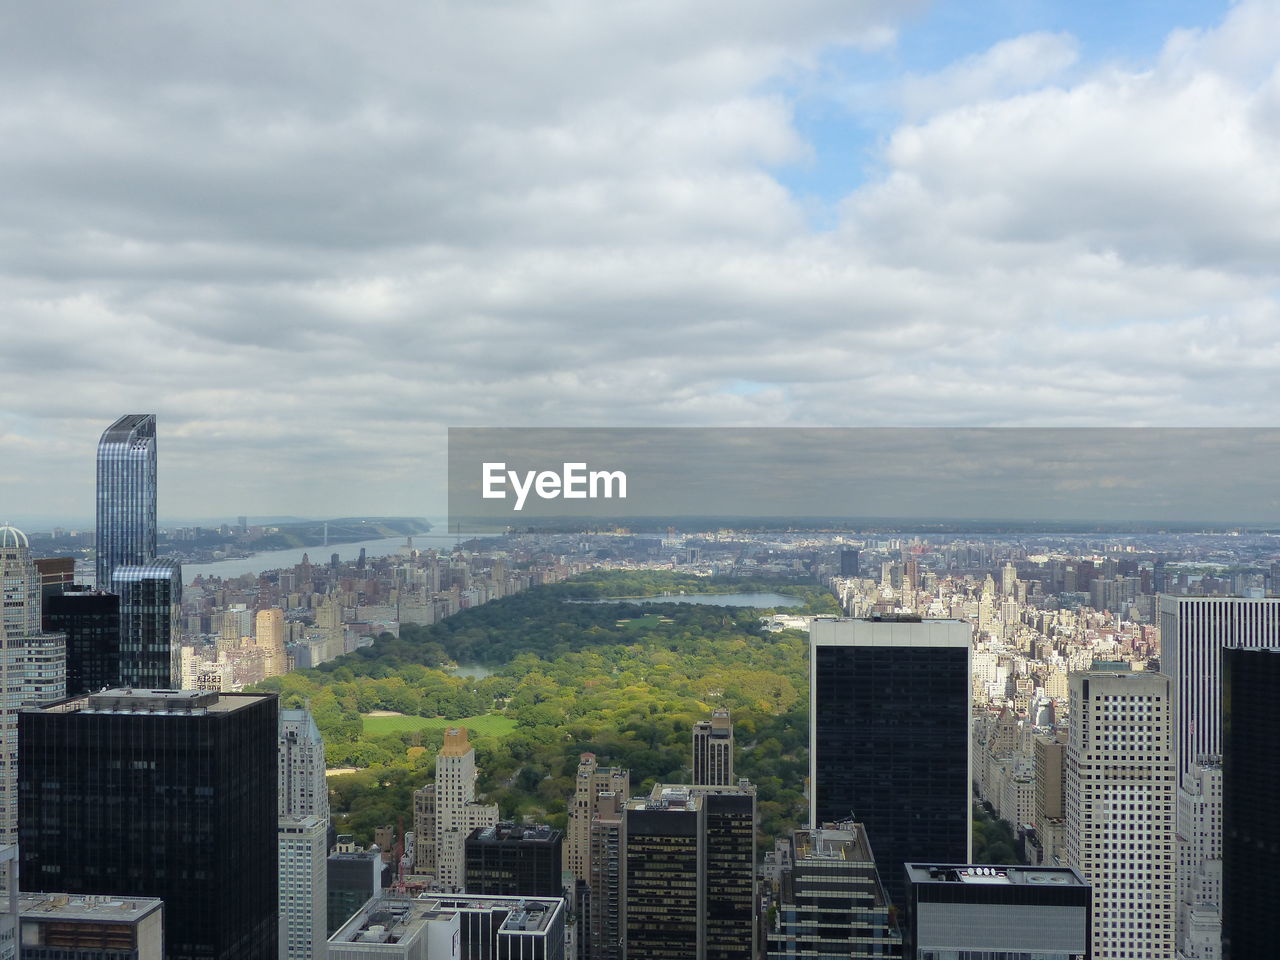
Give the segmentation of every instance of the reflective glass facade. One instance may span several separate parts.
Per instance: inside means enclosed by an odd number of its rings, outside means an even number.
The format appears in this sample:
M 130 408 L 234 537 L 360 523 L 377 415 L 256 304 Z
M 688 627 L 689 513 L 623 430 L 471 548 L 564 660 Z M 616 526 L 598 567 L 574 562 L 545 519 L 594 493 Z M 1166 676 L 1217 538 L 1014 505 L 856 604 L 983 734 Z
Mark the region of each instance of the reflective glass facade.
M 1275 956 L 1280 942 L 1280 875 L 1275 867 L 1280 848 L 1280 823 L 1275 804 L 1280 790 L 1280 765 L 1277 761 L 1277 745 L 1280 741 L 1280 716 L 1274 702 L 1280 684 L 1280 649 L 1256 650 L 1230 649 L 1223 651 L 1223 848 L 1222 852 L 1223 956 L 1227 960 L 1246 960 Z
M 66 695 L 74 696 L 118 685 L 120 675 L 120 603 L 118 595 L 101 592 L 56 594 L 45 602 L 44 621 L 48 630 L 66 634 Z
M 120 691 L 64 701 L 20 713 L 19 819 L 22 889 L 29 891 L 163 899 L 167 960 L 276 960 L 278 944 L 276 774 L 278 705 L 274 695 Z
M 116 567 L 113 575 L 112 592 L 118 595 L 120 604 L 119 679 L 113 685 L 159 689 L 177 688 L 181 686 L 180 655 L 181 565 L 174 560 L 154 560 L 145 564 Z
M 969 860 L 971 809 L 969 624 L 957 621 L 899 622 L 843 619 L 814 621 L 811 632 L 811 761 L 814 823 L 823 824 L 855 819 L 863 824 L 884 886 L 893 904 L 902 904 L 906 895 L 902 864 L 934 858 L 962 862 Z
M 155 414 L 129 414 L 120 418 L 103 433 L 98 446 L 97 463 L 96 552 L 96 583 L 100 589 L 110 589 L 112 574 L 117 566 L 147 563 L 156 556 L 157 488 L 156 419 Z

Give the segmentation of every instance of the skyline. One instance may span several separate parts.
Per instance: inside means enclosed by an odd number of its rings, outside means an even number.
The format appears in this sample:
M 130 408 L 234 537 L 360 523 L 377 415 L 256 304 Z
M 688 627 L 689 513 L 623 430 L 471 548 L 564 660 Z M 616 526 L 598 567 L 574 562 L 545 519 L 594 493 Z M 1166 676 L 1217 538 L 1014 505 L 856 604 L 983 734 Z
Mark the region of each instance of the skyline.
M 1280 2 L 1125 4 L 835 2 L 708 4 L 695 21 L 674 4 L 629 8 L 551 0 L 519 7 L 454 8 L 388 2 L 358 12 L 335 5 L 188 7 L 17 7 L 0 46 L 8 179 L 0 293 L 7 342 L 0 361 L 0 499 L 11 518 L 91 515 L 91 445 L 107 423 L 129 408 L 156 411 L 163 437 L 161 516 L 434 514 L 422 491 L 442 488 L 446 425 L 1273 425 L 1277 304 L 1274 167 L 1280 156 Z

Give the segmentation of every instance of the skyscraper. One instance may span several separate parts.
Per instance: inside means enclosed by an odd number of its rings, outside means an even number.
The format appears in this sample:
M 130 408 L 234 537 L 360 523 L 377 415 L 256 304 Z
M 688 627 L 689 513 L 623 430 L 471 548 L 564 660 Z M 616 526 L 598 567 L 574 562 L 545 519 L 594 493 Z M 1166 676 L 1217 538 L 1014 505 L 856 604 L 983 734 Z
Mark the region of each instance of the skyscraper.
M 632 958 L 664 957 L 694 960 L 755 960 L 756 951 L 755 824 L 755 788 L 744 781 L 735 787 L 656 784 L 649 797 L 625 804 L 626 957 Z
M 1064 798 L 1068 865 L 1077 869 L 1092 885 L 1092 960 L 1120 958 L 1172 960 L 1175 952 L 1175 772 L 1170 711 L 1171 682 L 1164 674 L 1096 669 L 1070 675 L 1069 721 Z
M 706 946 L 707 840 L 705 798 L 677 788 L 662 790 L 660 784 L 652 797 L 626 803 L 626 959 L 703 960 Z
M 95 591 L 59 593 L 47 598 L 44 611 L 44 624 L 48 630 L 66 634 L 66 695 L 75 696 L 117 685 L 120 681 L 120 599 L 116 594 Z
M 733 730 L 730 712 L 727 708 L 713 709 L 711 719 L 695 723 L 692 736 L 693 752 L 692 768 L 694 785 L 732 785 L 735 781 L 733 775 Z
M 598 811 L 600 796 L 605 793 L 622 797 L 624 802 L 630 797 L 630 772 L 620 767 L 600 767 L 594 753 L 582 753 L 577 771 L 574 796 L 570 802 L 569 817 L 565 848 L 565 870 L 574 874 L 577 880 L 589 881 L 590 869 L 591 823 Z
M 6 526 L 0 528 L 0 694 L 0 844 L 11 844 L 17 840 L 18 716 L 19 709 L 25 705 L 60 699 L 65 695 L 66 635 L 42 630 L 41 582 L 30 553 L 28 539 L 20 530 Z
M 819 828 L 796 831 L 789 840 L 789 847 L 778 882 L 777 908 L 772 926 L 766 931 L 768 960 L 789 960 L 802 957 L 887 958 L 901 956 L 902 937 L 879 878 L 865 832 L 857 823 L 847 822 Z
M 1276 907 L 1280 886 L 1275 867 L 1275 853 L 1280 847 L 1280 822 L 1276 819 L 1275 804 L 1280 786 L 1280 765 L 1276 761 L 1277 745 L 1280 741 L 1280 725 L 1274 706 L 1275 693 L 1280 687 L 1280 649 L 1252 650 L 1235 649 L 1224 652 L 1224 715 L 1223 746 L 1222 947 L 1224 960 L 1246 960 L 1273 955 L 1280 941 L 1280 913 Z
M 505 821 L 496 825 L 476 828 L 465 840 L 465 889 L 467 893 L 495 896 L 558 897 L 562 895 L 562 858 L 563 832 L 546 826 L 523 826 Z
M 877 619 L 816 618 L 811 625 L 810 694 L 810 759 L 811 823 L 818 824 L 856 820 L 864 825 L 882 882 L 892 902 L 900 905 L 906 889 L 902 863 L 930 860 L 970 861 L 971 783 L 970 688 L 971 627 L 967 622 L 904 617 Z
M 435 776 L 434 839 L 436 850 L 436 878 L 440 888 L 446 892 L 462 890 L 465 879 L 465 840 L 476 828 L 496 825 L 499 819 L 498 806 L 476 802 L 475 786 L 477 775 L 474 748 L 470 746 L 466 727 L 446 729 L 443 746 L 437 756 Z M 419 843 L 433 842 L 431 837 L 423 836 L 416 839 Z
M 327 932 L 327 893 L 329 816 L 324 745 L 311 713 L 304 709 L 279 710 L 277 777 L 280 960 L 322 960 Z
M 624 953 L 625 929 L 626 860 L 625 806 L 628 798 L 623 794 L 603 790 L 595 795 L 593 815 L 589 825 L 588 876 L 577 882 L 585 886 L 587 893 L 578 912 L 578 931 L 584 949 L 581 954 L 587 960 L 622 960 Z
M 120 597 L 120 675 L 117 682 L 119 686 L 161 689 L 181 687 L 180 630 L 182 584 L 180 563 L 164 559 L 115 567 L 112 576 L 112 592 Z
M 264 654 L 265 660 L 264 673 L 266 677 L 277 676 L 286 672 L 285 625 L 283 609 L 278 608 L 269 608 L 258 611 L 255 620 L 255 644 Z
M 156 418 L 154 414 L 130 414 L 121 417 L 105 430 L 99 442 L 97 457 L 96 584 L 101 589 L 111 589 L 113 571 L 119 566 L 144 564 L 154 559 L 156 551 L 157 483 Z
M 276 843 L 277 709 L 275 695 L 117 689 L 25 709 L 20 714 L 19 815 L 22 887 L 26 891 L 160 898 L 164 903 L 167 960 L 276 960 L 279 934 Z
M 1091 897 L 1089 884 L 1072 868 L 1012 866 L 908 864 L 909 894 L 905 907 L 904 956 L 909 960 L 932 960 L 943 957 L 953 960 L 982 960 L 993 957 L 1045 960 L 1072 960 L 1089 955 Z
M 1280 647 L 1280 598 L 1160 597 L 1160 639 L 1161 669 L 1173 682 L 1172 710 L 1179 803 L 1176 818 L 1178 841 L 1178 874 L 1177 946 L 1190 957 L 1199 957 L 1207 950 L 1191 940 L 1213 940 L 1217 934 L 1211 929 L 1220 925 L 1220 904 L 1217 899 L 1222 837 L 1222 795 L 1215 787 L 1221 772 L 1217 768 L 1222 756 L 1223 691 L 1222 668 L 1224 650 Z

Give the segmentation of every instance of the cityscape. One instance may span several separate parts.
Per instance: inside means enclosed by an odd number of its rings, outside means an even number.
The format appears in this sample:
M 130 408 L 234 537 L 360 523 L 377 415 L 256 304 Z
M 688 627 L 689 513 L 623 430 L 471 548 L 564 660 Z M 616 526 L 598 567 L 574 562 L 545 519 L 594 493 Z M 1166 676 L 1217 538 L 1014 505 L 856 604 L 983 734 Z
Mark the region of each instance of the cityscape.
M 0 44 L 0 960 L 1280 960 L 1280 714 L 1280 348 L 1280 0 L 426 0 L 179 1 L 5 3 Z
M 1266 956 L 1274 765 L 1269 694 L 1280 662 L 1280 529 L 1102 533 L 998 532 L 825 531 L 523 530 L 415 546 L 413 534 L 374 541 L 379 547 L 223 577 L 158 553 L 159 434 L 155 414 L 130 414 L 104 428 L 97 450 L 97 519 L 92 550 L 67 556 L 32 548 L 78 533 L 0 529 L 4 605 L 5 774 L 0 789 L 6 900 L 0 956 L 39 958 L 355 958 L 597 960 L 831 957 L 1217 959 Z

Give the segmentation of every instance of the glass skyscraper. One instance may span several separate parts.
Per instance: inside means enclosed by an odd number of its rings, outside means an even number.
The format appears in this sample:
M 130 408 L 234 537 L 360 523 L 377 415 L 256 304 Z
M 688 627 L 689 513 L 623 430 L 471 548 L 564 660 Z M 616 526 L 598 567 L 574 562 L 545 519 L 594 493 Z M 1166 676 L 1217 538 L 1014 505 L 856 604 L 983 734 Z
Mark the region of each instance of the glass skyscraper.
M 164 559 L 115 567 L 110 590 L 119 596 L 120 625 L 119 636 L 119 686 L 158 689 L 176 688 L 181 686 L 180 653 L 181 567 L 176 560 Z
M 111 590 L 112 573 L 119 566 L 144 564 L 155 558 L 157 525 L 157 480 L 156 419 L 155 414 L 130 414 L 121 417 L 104 432 L 99 442 L 97 460 L 96 560 L 96 583 L 99 589 Z
M 929 853 L 946 862 L 969 862 L 971 849 L 970 666 L 971 626 L 961 621 L 887 617 L 873 620 L 817 618 L 811 624 L 810 790 L 812 824 L 820 825 L 853 819 L 863 824 L 885 891 L 896 906 L 903 906 L 906 892 L 904 863 L 924 861 Z

